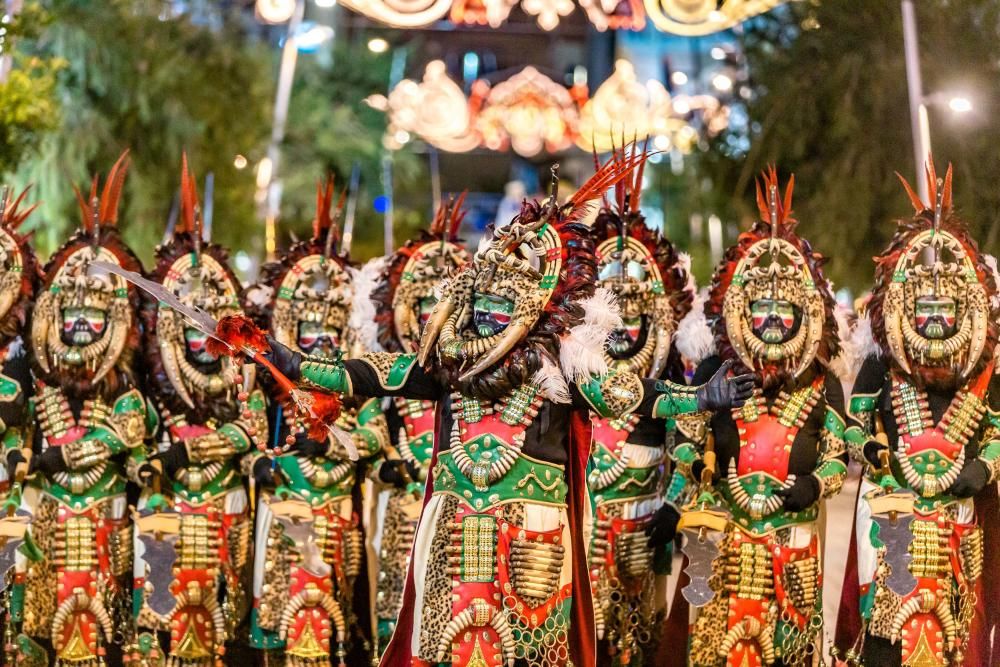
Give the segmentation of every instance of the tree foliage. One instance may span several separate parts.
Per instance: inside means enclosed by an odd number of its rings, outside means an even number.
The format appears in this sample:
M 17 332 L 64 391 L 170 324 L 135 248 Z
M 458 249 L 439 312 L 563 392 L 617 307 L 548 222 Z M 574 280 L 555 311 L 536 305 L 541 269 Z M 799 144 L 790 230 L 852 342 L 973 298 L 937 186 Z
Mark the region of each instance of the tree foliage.
M 22 55 L 15 50 L 21 40 L 35 39 L 48 18 L 37 3 L 29 3 L 8 23 L 0 27 L 0 54 L 9 60 L 1 66 L 10 66 L 5 79 L 0 82 L 0 174 L 8 173 L 37 148 L 45 133 L 55 127 L 59 119 L 59 109 L 55 95 L 56 75 L 63 62 L 58 59 Z
M 872 269 L 869 258 L 881 251 L 894 229 L 891 221 L 911 211 L 894 173 L 898 171 L 912 181 L 915 174 L 904 60 L 900 3 L 896 0 L 851 1 L 831 0 L 823 2 L 794 2 L 747 25 L 743 38 L 753 95 L 747 106 L 752 132 L 749 152 L 743 152 L 733 136 L 721 135 L 698 161 L 700 177 L 710 179 L 713 189 L 730 195 L 725 203 L 730 219 L 756 215 L 753 199 L 754 176 L 769 163 L 777 164 L 782 175 L 796 174 L 795 209 L 802 234 L 831 259 L 827 274 L 838 284 L 859 290 L 870 286 Z M 917 3 L 924 91 L 963 91 L 974 100 L 976 112 L 960 119 L 934 104 L 929 111 L 935 158 L 940 170 L 948 161 L 955 163 L 955 198 L 983 248 L 996 250 L 1000 234 L 1000 151 L 995 150 L 1000 137 L 996 95 L 1000 88 L 1000 5 L 993 0 L 923 0 Z
M 384 192 L 382 159 L 386 153 L 382 141 L 386 126 L 385 114 L 369 107 L 364 101 L 370 95 L 388 93 L 392 53 L 373 54 L 361 43 L 336 43 L 329 52 L 313 56 L 300 56 L 293 89 L 281 172 L 284 185 L 282 224 L 284 234 L 307 235 L 315 204 L 315 182 L 331 171 L 340 187 L 346 187 L 355 164 L 360 168 L 360 186 L 351 255 L 362 259 L 383 254 L 383 216 L 372 208 L 372 201 Z M 407 238 L 427 220 L 427 211 L 417 212 L 401 204 L 407 192 L 420 191 L 429 202 L 429 186 L 419 158 L 406 149 L 391 153 L 397 242 Z
M 21 183 L 34 182 L 43 207 L 31 220 L 37 245 L 43 254 L 53 251 L 78 222 L 70 183 L 87 184 L 92 174 L 106 172 L 123 148 L 131 149 L 132 161 L 121 220 L 127 237 L 147 261 L 163 233 L 179 179 L 181 152 L 186 149 L 199 178 L 211 171 L 216 175 L 214 237 L 221 242 L 245 247 L 262 242 L 262 234 L 247 234 L 247 228 L 254 224 L 254 176 L 251 169 L 240 171 L 233 166 L 234 155 L 260 153 L 268 130 L 274 68 L 268 50 L 245 35 L 239 21 L 232 20 L 213 27 L 192 24 L 189 15 L 164 16 L 164 3 L 153 0 L 46 0 L 51 23 L 30 46 L 29 53 L 67 63 L 58 74 L 57 91 L 63 110 L 57 128 L 42 141 L 38 158 L 23 163 L 16 176 Z

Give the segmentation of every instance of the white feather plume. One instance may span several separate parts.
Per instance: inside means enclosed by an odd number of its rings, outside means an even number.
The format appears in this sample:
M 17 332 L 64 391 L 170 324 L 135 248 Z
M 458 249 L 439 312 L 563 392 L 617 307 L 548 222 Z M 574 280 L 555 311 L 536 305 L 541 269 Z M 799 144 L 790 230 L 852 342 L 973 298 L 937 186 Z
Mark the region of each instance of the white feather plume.
M 585 380 L 594 375 L 605 375 L 608 370 L 604 352 L 609 335 L 613 330 L 622 326 L 619 308 L 613 294 L 608 289 L 596 288 L 594 295 L 578 303 L 584 311 L 583 323 L 573 327 L 561 338 L 560 351 L 560 365 L 566 379 L 573 382 Z
M 677 263 L 679 267 L 687 276 L 686 283 L 683 290 L 691 294 L 696 297 L 698 292 L 697 284 L 692 269 L 692 259 L 689 253 L 681 251 L 678 255 L 678 259 Z
M 706 290 L 695 290 L 691 309 L 678 325 L 677 329 L 674 335 L 674 346 L 681 355 L 692 364 L 696 364 L 715 353 L 715 344 L 714 337 L 705 317 L 704 309 L 706 298 Z
M 387 257 L 377 257 L 365 263 L 360 270 L 355 270 L 352 275 L 353 285 L 353 291 L 350 315 L 348 321 L 348 327 L 351 331 L 355 341 L 366 352 L 382 351 L 378 341 L 378 328 L 375 320 L 376 308 L 371 299 L 372 293 L 377 286 L 387 262 Z
M 267 307 L 272 301 L 274 290 L 272 286 L 258 283 L 252 285 L 246 290 L 245 300 L 252 305 L 261 308 Z
M 849 339 L 846 344 L 848 351 L 849 365 L 852 375 L 855 377 L 865 359 L 871 356 L 882 357 L 882 350 L 873 337 L 872 326 L 869 313 L 865 313 L 858 318 Z
M 543 352 L 541 356 L 542 360 L 542 366 L 533 376 L 531 382 L 538 387 L 544 397 L 555 403 L 567 404 L 571 402 L 569 387 L 558 365 L 552 360 L 548 354 Z

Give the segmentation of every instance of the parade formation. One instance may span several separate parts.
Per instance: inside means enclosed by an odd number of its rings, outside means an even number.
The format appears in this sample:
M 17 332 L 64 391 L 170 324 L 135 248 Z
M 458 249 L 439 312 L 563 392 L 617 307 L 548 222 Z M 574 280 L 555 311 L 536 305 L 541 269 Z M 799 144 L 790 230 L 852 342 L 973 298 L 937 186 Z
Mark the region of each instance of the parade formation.
M 80 227 L 42 266 L 21 226 L 32 213 L 30 190 L 0 200 L 0 436 L 6 457 L 0 471 L 0 593 L 5 665 L 213 667 L 231 665 L 437 667 L 766 666 L 973 667 L 992 663 L 987 619 L 997 614 L 998 578 L 983 575 L 998 552 L 996 485 L 1000 474 L 1000 297 L 995 259 L 981 252 L 953 205 L 953 174 L 927 166 L 928 202 L 903 183 L 914 208 L 875 263 L 872 295 L 852 313 L 836 303 L 823 256 L 792 212 L 794 179 L 770 168 L 757 179 L 757 218 L 725 252 L 709 284 L 699 291 L 686 254 L 644 218 L 641 195 L 648 150 L 641 141 L 615 147 L 579 188 L 564 198 L 555 166 L 546 199 L 523 201 L 518 212 L 466 246 L 464 195 L 445 198 L 426 229 L 387 256 L 358 265 L 342 250 L 340 220 L 344 203 L 330 176 L 319 181 L 311 237 L 293 244 L 244 285 L 205 228 L 194 169 L 183 158 L 178 215 L 146 268 L 123 240 L 118 210 L 129 163 L 127 152 L 85 191 L 78 190 Z M 851 543 L 826 545 L 824 503 L 842 493 L 851 465 L 862 470 Z M 848 564 L 838 618 L 824 614 L 825 555 L 835 550 Z M 823 632 L 842 641 L 826 652 Z

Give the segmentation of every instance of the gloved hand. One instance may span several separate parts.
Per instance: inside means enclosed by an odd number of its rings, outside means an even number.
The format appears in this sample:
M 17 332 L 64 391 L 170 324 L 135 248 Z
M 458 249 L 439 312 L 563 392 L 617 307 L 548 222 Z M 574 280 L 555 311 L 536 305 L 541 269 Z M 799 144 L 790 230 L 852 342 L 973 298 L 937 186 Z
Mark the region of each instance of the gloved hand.
M 262 456 L 254 462 L 252 469 L 252 475 L 256 484 L 260 486 L 272 487 L 276 486 L 279 480 L 280 473 L 274 463 L 273 459 L 265 456 Z
M 734 362 L 730 360 L 726 360 L 710 379 L 696 390 L 697 405 L 699 410 L 717 411 L 741 407 L 753 394 L 755 383 L 755 376 L 749 373 L 727 378 L 727 374 Z
M 291 380 L 295 381 L 299 379 L 301 375 L 299 368 L 302 362 L 302 354 L 280 343 L 271 336 L 267 336 L 267 340 L 270 347 L 270 351 L 264 354 L 264 358 L 272 364 L 283 374 Z
M 382 462 L 378 472 L 378 476 L 380 481 L 385 484 L 389 484 L 401 489 L 406 487 L 408 483 L 419 480 L 420 471 L 418 466 L 409 461 L 401 459 L 390 459 Z
M 29 474 L 39 472 L 46 477 L 50 477 L 54 474 L 68 470 L 68 466 L 63 456 L 61 447 L 51 446 L 39 455 L 32 456 Z
M 327 441 L 319 441 L 309 438 L 306 430 L 300 430 L 295 435 L 295 443 L 290 446 L 287 453 L 300 455 L 309 458 L 314 458 L 325 455 L 329 450 L 330 446 Z
M 188 450 L 182 441 L 177 441 L 172 443 L 167 450 L 152 457 L 160 461 L 162 468 L 162 474 L 169 479 L 173 479 L 176 473 L 190 464 Z
M 162 480 L 164 474 L 164 470 L 162 461 L 156 457 L 153 457 L 140 464 L 136 472 L 138 483 L 144 487 L 149 488 L 154 487 L 157 480 Z
M 862 449 L 864 458 L 874 469 L 878 470 L 882 468 L 882 462 L 880 456 L 882 451 L 888 451 L 888 446 L 876 440 L 872 439 L 865 442 Z
M 12 483 L 15 479 L 17 466 L 27 460 L 20 449 L 12 449 L 7 453 L 6 464 L 7 479 Z
M 691 466 L 691 474 L 694 481 L 697 485 L 701 483 L 702 475 L 706 467 L 705 462 L 701 459 L 696 459 Z M 717 464 L 713 471 L 712 482 L 714 483 L 721 479 L 721 472 Z
M 987 465 L 979 459 L 973 459 L 965 464 L 954 483 L 948 488 L 947 493 L 958 498 L 970 498 L 980 493 L 989 483 L 990 471 Z
M 783 499 L 783 506 L 786 511 L 793 512 L 800 512 L 813 505 L 820 497 L 821 486 L 819 481 L 813 474 L 797 476 L 791 487 L 779 489 L 776 493 L 778 497 Z
M 672 503 L 666 502 L 654 514 L 644 531 L 648 538 L 647 545 L 652 548 L 662 547 L 672 542 L 676 536 L 680 513 Z

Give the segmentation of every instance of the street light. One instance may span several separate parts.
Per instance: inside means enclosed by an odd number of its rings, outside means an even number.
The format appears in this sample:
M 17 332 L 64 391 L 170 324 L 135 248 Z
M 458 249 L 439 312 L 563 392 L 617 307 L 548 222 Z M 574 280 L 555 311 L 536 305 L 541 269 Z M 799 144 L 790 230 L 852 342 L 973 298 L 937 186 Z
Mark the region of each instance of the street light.
M 956 96 L 951 98 L 948 102 L 948 106 L 953 112 L 961 114 L 967 113 L 973 110 L 973 106 L 972 101 L 968 98 L 960 96 Z

